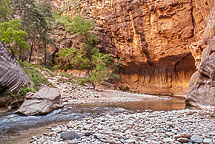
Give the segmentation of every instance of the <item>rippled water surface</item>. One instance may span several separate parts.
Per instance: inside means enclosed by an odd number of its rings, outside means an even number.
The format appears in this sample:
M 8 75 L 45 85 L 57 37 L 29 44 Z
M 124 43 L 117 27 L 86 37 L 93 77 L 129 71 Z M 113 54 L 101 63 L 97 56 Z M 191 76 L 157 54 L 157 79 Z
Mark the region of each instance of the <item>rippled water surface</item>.
M 129 110 L 129 112 L 133 112 L 149 110 L 158 111 L 163 110 L 167 111 L 168 110 L 178 110 L 183 109 L 185 108 L 185 104 L 183 99 L 175 98 L 168 100 L 145 101 L 129 102 L 121 102 L 105 104 L 103 103 L 85 104 L 81 104 L 70 106 L 65 106 L 64 108 L 56 110 L 49 114 L 41 116 L 25 116 L 13 113 L 14 111 L 9 112 L 1 114 L 0 117 L 0 143 L 4 143 L 12 138 L 17 136 L 22 135 L 22 131 L 33 128 L 34 127 L 46 127 L 46 128 L 51 125 L 51 124 L 74 119 L 80 119 L 84 117 L 103 115 L 109 113 L 120 113 Z

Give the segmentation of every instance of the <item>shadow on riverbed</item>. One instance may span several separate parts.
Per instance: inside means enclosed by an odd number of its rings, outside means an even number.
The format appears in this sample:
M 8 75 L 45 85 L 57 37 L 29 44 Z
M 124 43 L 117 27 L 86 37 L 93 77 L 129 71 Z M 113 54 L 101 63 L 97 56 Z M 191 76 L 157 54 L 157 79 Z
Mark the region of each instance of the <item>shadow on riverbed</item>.
M 166 110 L 164 111 L 175 110 L 180 110 L 185 108 L 185 104 L 184 99 L 174 98 L 168 100 L 145 101 L 127 102 L 105 103 L 78 104 L 77 105 L 67 106 L 61 109 L 56 110 L 49 114 L 42 116 L 24 116 L 16 114 L 13 114 L 13 111 L 5 113 L 0 115 L 0 143 L 8 143 L 10 139 L 14 139 L 14 137 L 18 137 L 23 138 L 23 131 L 34 127 L 34 129 L 27 132 L 30 139 L 32 135 L 36 135 L 34 131 L 35 127 L 39 128 L 43 127 L 42 132 L 50 126 L 59 122 L 68 121 L 74 119 L 81 119 L 85 117 L 95 117 L 101 115 L 119 113 L 127 112 L 131 113 L 148 110 L 157 111 Z M 41 131 L 38 130 L 38 133 L 41 133 Z M 32 134 L 28 133 L 32 131 Z

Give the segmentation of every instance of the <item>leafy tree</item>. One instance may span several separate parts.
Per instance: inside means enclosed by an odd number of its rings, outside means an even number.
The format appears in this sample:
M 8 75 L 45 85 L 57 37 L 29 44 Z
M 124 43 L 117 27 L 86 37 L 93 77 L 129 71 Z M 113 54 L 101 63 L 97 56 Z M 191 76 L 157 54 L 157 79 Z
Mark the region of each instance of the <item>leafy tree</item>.
M 39 46 L 44 48 L 44 64 L 46 64 L 47 50 L 47 45 L 50 41 L 49 36 L 49 34 L 51 30 L 51 22 L 53 21 L 53 17 L 52 15 L 50 2 L 49 0 L 42 2 L 38 3 L 34 0 L 18 0 L 20 1 L 15 0 L 11 0 L 12 2 L 13 15 L 17 15 L 20 17 L 23 28 L 29 35 L 28 40 L 29 45 L 31 46 L 29 56 L 29 62 L 31 61 L 32 53 L 34 49 L 35 45 Z M 41 43 L 37 43 L 36 45 L 36 38 Z
M 12 55 L 16 58 L 27 49 L 29 48 L 29 46 L 25 39 L 27 37 L 27 33 L 21 29 L 21 24 L 19 19 L 15 19 L 17 20 L 10 20 L 7 22 L 0 23 L 0 41 L 8 48 Z
M 58 67 L 65 70 L 70 69 L 76 69 L 83 70 L 87 70 L 87 74 L 86 81 L 89 82 L 95 89 L 95 84 L 101 82 L 106 78 L 111 76 L 111 73 L 110 66 L 113 65 L 113 58 L 110 56 L 106 54 L 101 53 L 98 48 L 95 48 L 90 52 L 95 51 L 90 55 L 90 59 L 85 55 L 86 51 L 84 49 L 80 49 L 72 47 L 70 48 L 65 48 L 61 51 L 57 53 L 58 56 L 61 61 Z
M 32 52 L 35 46 L 42 47 L 44 48 L 44 63 L 46 63 L 46 47 L 49 42 L 49 38 L 48 38 L 51 27 L 52 18 L 52 14 L 50 4 L 48 0 L 40 3 L 35 0 L 0 0 L 0 40 L 7 48 L 12 55 L 17 59 L 21 60 L 20 62 L 27 58 L 29 52 L 30 57 L 29 56 L 29 61 L 31 61 Z M 25 73 L 30 74 L 29 77 L 34 83 L 34 91 L 38 89 L 39 82 L 40 84 L 44 79 L 29 67 L 25 67 L 25 65 L 22 65 L 25 70 L 30 70 Z M 22 95 L 31 89 L 25 87 L 20 90 L 21 95 Z M 40 42 L 41 43 L 36 43 L 36 40 Z M 30 54 L 29 51 L 30 49 Z
M 53 18 L 51 10 L 50 0 L 43 1 L 38 2 L 34 0 L 0 0 L 0 22 L 4 23 L 13 20 L 15 21 L 17 17 L 20 19 L 19 23 L 21 24 L 18 29 L 25 31 L 28 35 L 28 37 L 25 37 L 27 42 L 30 46 L 29 57 L 29 62 L 31 61 L 32 53 L 36 45 L 39 47 L 44 48 L 44 63 L 46 64 L 47 51 L 46 48 L 48 43 L 50 43 L 49 34 L 51 31 L 51 23 L 53 20 Z M 14 47 L 13 51 L 9 46 L 10 52 L 14 52 L 13 55 L 15 55 L 15 51 L 19 51 L 19 59 L 23 60 L 27 55 L 26 56 L 27 51 L 24 52 L 23 49 L 19 47 L 21 45 L 15 45 L 18 47 Z

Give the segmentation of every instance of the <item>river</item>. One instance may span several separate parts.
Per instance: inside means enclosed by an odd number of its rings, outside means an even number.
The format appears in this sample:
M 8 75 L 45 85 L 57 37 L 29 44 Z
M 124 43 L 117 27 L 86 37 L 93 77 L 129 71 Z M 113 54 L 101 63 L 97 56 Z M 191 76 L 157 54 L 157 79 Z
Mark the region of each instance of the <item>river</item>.
M 67 105 L 60 109 L 56 110 L 49 114 L 41 116 L 25 116 L 17 114 L 14 114 L 14 111 L 12 111 L 0 114 L 0 143 L 5 144 L 13 143 L 20 144 L 26 143 L 30 140 L 32 136 L 39 135 L 49 130 L 48 128 L 52 126 L 56 125 L 60 123 L 65 123 L 70 120 L 75 119 L 81 119 L 85 117 L 91 117 L 108 114 L 115 113 L 120 113 L 126 111 L 132 112 L 145 111 L 159 111 L 180 110 L 185 109 L 185 103 L 183 98 L 171 98 L 167 100 L 158 100 L 127 102 L 103 103 L 87 103 L 83 104 Z

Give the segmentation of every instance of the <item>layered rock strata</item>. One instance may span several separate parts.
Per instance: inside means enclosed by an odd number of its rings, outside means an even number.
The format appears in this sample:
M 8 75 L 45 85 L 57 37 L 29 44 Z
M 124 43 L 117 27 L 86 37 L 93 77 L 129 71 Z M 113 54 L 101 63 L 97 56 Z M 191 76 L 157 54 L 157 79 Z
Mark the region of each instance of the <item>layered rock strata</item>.
M 93 0 L 89 1 L 85 0 L 78 0 L 75 5 L 83 15 L 96 21 L 98 34 L 100 41 L 99 45 L 101 49 L 105 49 L 112 53 L 115 52 L 117 58 L 124 57 L 124 62 L 122 63 L 121 78 L 120 83 L 121 87 L 127 87 L 132 90 L 139 91 L 144 93 L 168 95 L 185 95 L 188 90 L 190 78 L 195 71 L 200 60 L 199 53 L 201 53 L 200 42 L 207 22 L 207 18 L 209 11 L 209 6 L 208 1 L 204 0 L 151 0 L 107 0 L 103 1 L 99 0 Z M 68 5 L 64 0 L 64 3 L 55 0 L 53 3 L 56 8 Z M 72 16 L 74 15 L 73 5 L 64 13 Z
M 207 46 L 202 51 L 200 62 L 198 67 L 198 71 L 194 74 L 193 75 L 190 82 L 190 90 L 187 96 L 186 103 L 199 108 L 205 109 L 206 108 L 215 108 L 215 6 L 214 8 L 215 0 L 209 0 L 210 12 L 210 13 L 207 20 L 207 25 L 204 32 L 203 37 L 202 43 L 203 43 Z
M 11 56 L 11 55 L 2 43 L 0 41 L 0 95 L 1 93 L 1 92 L 8 88 L 11 91 L 17 91 L 23 86 L 27 86 L 30 82 L 30 80 L 17 60 Z M 1 104 L 1 99 L 0 102 Z M 1 98 L 1 94 L 0 96 Z

